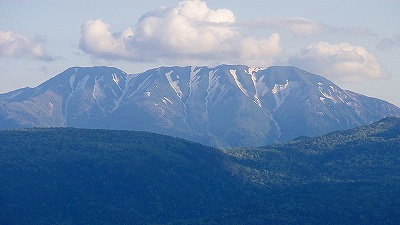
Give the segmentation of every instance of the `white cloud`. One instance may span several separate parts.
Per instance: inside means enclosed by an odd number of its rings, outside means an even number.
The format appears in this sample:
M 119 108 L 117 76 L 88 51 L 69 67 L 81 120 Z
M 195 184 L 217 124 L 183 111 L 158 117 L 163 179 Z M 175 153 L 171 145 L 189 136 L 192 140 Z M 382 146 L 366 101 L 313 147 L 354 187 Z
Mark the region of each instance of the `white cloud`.
M 27 36 L 9 31 L 0 31 L 0 58 L 3 57 L 16 58 L 23 57 L 39 59 L 49 61 L 56 59 L 49 55 L 44 48 L 40 45 L 40 41 L 36 41 L 32 39 Z
M 282 20 L 282 24 L 283 26 L 287 26 L 287 28 L 295 34 L 302 36 L 308 36 L 316 33 L 320 33 L 323 29 L 323 25 L 322 24 L 308 19 L 302 18 L 288 18 L 284 20 Z
M 301 50 L 300 52 L 289 58 L 289 63 L 293 65 L 298 66 L 312 72 L 320 74 L 335 81 L 350 82 L 354 82 L 359 81 L 365 78 L 370 79 L 374 79 L 386 77 L 388 74 L 378 61 L 377 58 L 367 51 L 364 47 L 352 45 L 348 43 L 331 44 L 324 42 L 320 42 L 311 45 Z
M 133 31 L 129 28 L 123 32 L 118 34 L 111 34 L 108 29 L 109 29 L 109 25 L 100 20 L 86 21 L 82 26 L 81 33 L 81 43 L 80 45 L 87 53 L 95 55 L 99 57 L 112 58 L 127 58 L 131 57 L 135 53 L 128 51 L 126 46 L 127 42 L 133 37 Z
M 279 44 L 280 40 L 280 36 L 278 34 L 274 33 L 267 39 L 260 40 L 256 40 L 251 38 L 244 38 L 241 42 L 240 46 L 241 50 L 240 58 L 246 60 L 249 65 L 261 65 L 265 64 L 272 65 L 274 56 L 278 55 L 281 51 L 281 48 Z M 271 61 L 264 62 L 266 56 Z
M 134 27 L 118 33 L 111 33 L 108 24 L 100 20 L 88 21 L 82 25 L 80 47 L 84 51 L 98 58 L 111 59 L 122 59 L 134 61 L 154 61 L 161 60 L 173 63 L 178 63 L 190 59 L 197 62 L 246 63 L 257 63 L 261 66 L 265 66 L 272 62 L 274 57 L 281 52 L 279 34 L 273 34 L 269 37 L 261 40 L 242 36 L 234 27 L 236 17 L 230 9 L 219 9 L 215 10 L 209 9 L 205 2 L 200 0 L 181 1 L 176 7 L 168 8 L 163 7 L 147 13 L 141 17 Z

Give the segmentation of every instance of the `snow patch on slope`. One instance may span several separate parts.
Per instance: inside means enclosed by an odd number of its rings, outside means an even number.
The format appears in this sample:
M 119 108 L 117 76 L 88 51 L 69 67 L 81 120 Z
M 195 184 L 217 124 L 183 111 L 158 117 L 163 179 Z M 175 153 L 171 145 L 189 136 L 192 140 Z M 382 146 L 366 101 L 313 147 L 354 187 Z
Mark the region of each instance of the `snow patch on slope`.
M 179 80 L 179 76 L 177 76 L 178 80 L 176 80 L 174 81 L 171 76 L 172 72 L 173 73 L 172 69 L 170 72 L 166 73 L 166 75 L 165 75 L 171 87 L 175 92 L 180 99 L 182 99 L 182 92 L 179 86 Z
M 259 98 L 258 89 L 257 78 L 255 74 L 259 69 L 260 68 L 249 68 L 247 72 L 245 69 L 245 72 L 251 75 L 251 79 L 252 79 L 255 91 L 255 93 L 254 97 L 255 101 L 254 101 L 261 109 L 262 107 L 261 100 Z
M 213 96 L 216 89 L 218 88 L 219 84 L 219 77 L 215 75 L 217 71 L 216 69 L 215 71 L 211 71 L 209 72 L 208 81 L 207 94 L 205 98 L 205 106 L 206 114 L 208 118 L 207 130 L 209 131 L 210 121 L 209 122 L 210 115 L 209 117 L 211 99 Z
M 123 88 L 121 88 L 120 83 L 120 81 L 116 73 L 113 73 L 112 76 L 113 81 L 114 81 L 120 90 L 123 91 Z
M 167 97 L 163 97 L 163 99 L 162 100 L 165 105 L 169 105 L 167 103 L 173 104 L 173 102 L 169 99 Z
M 67 122 L 68 115 L 69 103 L 71 98 L 77 90 L 83 90 L 89 78 L 89 75 L 87 75 L 81 80 L 80 80 L 76 86 L 77 87 L 74 87 L 74 83 L 76 78 L 76 75 L 78 71 L 78 68 L 75 68 L 75 73 L 72 75 L 71 76 L 69 80 L 71 88 L 71 90 L 68 97 L 65 102 L 64 111 L 65 122 L 66 120 Z
M 261 92 L 261 97 L 262 97 L 269 93 L 269 89 L 265 83 L 264 80 L 265 79 L 265 75 L 262 75 L 259 79 L 257 83 L 257 86 L 258 92 Z
M 103 98 L 105 95 L 102 90 L 101 85 L 99 81 L 100 81 L 104 80 L 101 78 L 97 78 L 96 76 L 95 81 L 95 83 L 93 89 L 92 94 L 95 99 L 99 98 Z
M 273 96 L 276 104 L 274 109 L 273 110 L 274 112 L 284 103 L 286 99 L 289 95 L 291 91 L 291 90 L 295 89 L 301 85 L 297 82 L 291 82 L 289 87 L 289 82 L 287 79 L 286 82 L 284 85 L 279 85 L 278 88 L 278 91 L 275 92 Z M 276 84 L 274 88 L 276 88 L 277 86 Z M 286 91 L 281 91 L 284 90 Z
M 93 87 L 92 95 L 97 105 L 103 113 L 104 116 L 106 116 L 106 111 L 101 105 L 99 101 L 100 100 L 104 97 L 104 94 L 100 84 L 99 81 L 100 81 L 104 78 L 97 78 L 96 76 L 95 81 L 95 83 Z
M 326 93 L 323 89 L 323 85 L 322 83 L 318 83 L 319 87 L 319 90 L 322 95 L 320 98 L 320 99 L 325 105 L 325 99 L 329 99 L 333 101 L 336 105 L 337 101 L 332 95 L 331 89 L 333 92 L 334 90 L 334 89 L 331 85 L 330 88 L 331 90 L 328 89 Z
M 237 75 L 236 70 L 230 70 L 229 69 L 230 73 L 234 79 L 236 84 L 241 91 L 247 96 L 248 96 L 248 94 L 246 90 L 245 90 L 243 86 L 239 80 Z
M 152 76 L 148 76 L 145 80 L 138 85 L 138 87 L 129 94 L 128 98 L 133 98 L 131 97 L 135 96 L 135 94 L 141 90 L 147 85 L 149 80 Z M 130 80 L 134 82 L 137 77 L 138 79 L 138 76 L 137 76 Z M 125 90 L 127 90 L 130 88 L 126 87 Z M 122 96 L 125 96 L 126 95 L 124 92 Z M 130 83 L 132 82 L 128 82 Z
M 198 76 L 196 75 L 200 72 L 201 68 L 200 68 L 196 70 L 196 67 L 192 67 L 191 69 L 189 83 L 189 89 L 190 91 L 189 96 L 190 96 L 192 92 L 196 90 L 198 87 L 199 81 L 200 83 L 200 76 Z
M 87 82 L 89 79 L 89 75 L 86 75 L 82 80 L 78 82 L 78 84 L 75 89 L 75 91 L 78 90 L 84 90 L 84 86 L 85 87 Z
M 122 91 L 122 93 L 116 102 L 114 108 L 110 111 L 112 112 L 119 108 L 121 104 L 121 103 L 125 97 L 127 93 L 128 89 L 127 87 L 129 86 L 131 80 L 133 80 L 139 76 L 139 74 L 132 74 L 126 77 L 125 86 L 121 89 L 122 88 L 118 85 Z
M 76 75 L 78 68 L 75 68 L 75 73 L 70 77 L 69 81 L 71 89 L 71 90 L 74 89 L 74 83 Z
M 119 84 L 119 80 L 116 74 L 114 73 L 113 72 L 112 77 L 113 81 L 117 84 Z
M 285 84 L 275 84 L 273 89 L 272 92 L 273 94 L 277 94 L 278 92 L 283 90 L 287 88 L 289 84 L 289 82 L 287 79 Z
M 265 70 L 265 68 L 255 67 L 249 67 L 247 71 L 246 72 L 250 74 L 257 73 L 258 71 Z

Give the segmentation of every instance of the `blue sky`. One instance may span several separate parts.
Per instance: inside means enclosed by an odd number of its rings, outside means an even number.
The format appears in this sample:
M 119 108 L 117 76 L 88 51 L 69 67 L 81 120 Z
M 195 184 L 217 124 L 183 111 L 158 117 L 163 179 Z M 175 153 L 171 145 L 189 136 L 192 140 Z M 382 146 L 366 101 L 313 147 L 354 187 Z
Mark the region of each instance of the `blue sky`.
M 344 1 L 340 0 L 330 1 L 282 1 L 249 0 L 245 1 L 219 0 L 202 1 L 198 0 L 180 1 L 176 0 L 118 1 L 93 1 L 77 0 L 63 1 L 43 0 L 39 1 L 17 0 L 0 0 L 0 93 L 28 86 L 34 87 L 71 66 L 84 66 L 105 65 L 118 67 L 129 73 L 135 73 L 163 65 L 192 65 L 245 64 L 251 66 L 267 67 L 273 65 L 293 65 L 326 77 L 344 88 L 369 96 L 380 98 L 400 106 L 399 90 L 400 80 L 400 14 L 400 2 L 396 0 Z

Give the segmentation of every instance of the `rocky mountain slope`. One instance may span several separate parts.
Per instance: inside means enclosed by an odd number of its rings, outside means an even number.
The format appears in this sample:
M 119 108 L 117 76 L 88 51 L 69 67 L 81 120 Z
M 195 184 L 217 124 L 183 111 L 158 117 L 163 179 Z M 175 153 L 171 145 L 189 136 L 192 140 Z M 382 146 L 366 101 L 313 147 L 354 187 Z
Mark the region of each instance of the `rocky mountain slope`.
M 35 88 L 27 88 L 0 95 L 0 128 L 35 127 L 66 127 L 141 130 L 177 136 L 209 145 L 222 147 L 233 146 L 258 146 L 285 141 L 301 136 L 316 136 L 336 130 L 345 129 L 367 124 L 389 116 L 400 116 L 400 108 L 384 101 L 344 90 L 325 78 L 293 67 L 252 68 L 245 66 L 221 65 L 214 68 L 204 67 L 163 67 L 149 70 L 143 73 L 130 75 L 118 69 L 108 67 L 70 68 Z

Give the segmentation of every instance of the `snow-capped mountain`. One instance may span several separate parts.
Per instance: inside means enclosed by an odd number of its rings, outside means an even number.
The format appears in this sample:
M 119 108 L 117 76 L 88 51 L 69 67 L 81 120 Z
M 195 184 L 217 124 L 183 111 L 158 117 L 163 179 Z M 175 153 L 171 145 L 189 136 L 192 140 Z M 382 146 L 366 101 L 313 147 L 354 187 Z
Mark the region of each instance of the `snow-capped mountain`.
M 220 65 L 214 68 L 204 67 L 163 67 L 149 70 L 143 73 L 130 75 L 116 68 L 104 67 L 80 68 L 70 68 L 35 88 L 25 88 L 0 95 L 0 128 L 35 127 L 68 127 L 143 130 L 176 136 L 214 146 L 258 146 L 287 140 L 301 136 L 315 136 L 338 130 L 368 124 L 387 116 L 400 117 L 400 109 L 387 102 L 341 89 L 332 82 L 320 76 L 306 72 L 294 67 L 253 68 L 245 66 Z

